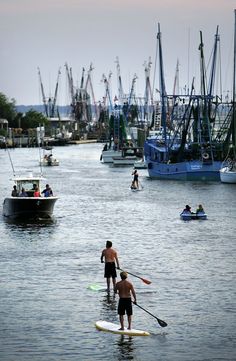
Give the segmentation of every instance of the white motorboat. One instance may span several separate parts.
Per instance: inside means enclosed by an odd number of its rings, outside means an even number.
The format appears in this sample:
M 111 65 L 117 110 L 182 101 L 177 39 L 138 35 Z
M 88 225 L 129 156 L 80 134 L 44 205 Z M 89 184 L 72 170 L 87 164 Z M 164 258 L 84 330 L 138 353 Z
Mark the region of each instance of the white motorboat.
M 104 163 L 113 163 L 113 157 L 117 156 L 121 156 L 122 155 L 122 151 L 121 150 L 107 149 L 108 150 L 103 150 L 101 156 L 101 161 Z
M 38 219 L 51 219 L 53 213 L 54 205 L 58 198 L 52 195 L 45 196 L 41 196 L 42 189 L 41 186 L 41 182 L 46 179 L 41 176 L 35 176 L 31 173 L 26 176 L 14 176 L 13 180 L 15 184 L 15 194 L 4 199 L 3 208 L 3 215 L 8 218 L 15 219 L 17 218 L 30 220 L 31 219 L 37 220 Z M 35 189 L 37 189 L 37 195 L 36 197 Z
M 114 156 L 113 159 L 113 165 L 116 166 L 135 165 L 133 164 L 137 161 L 137 157 L 135 156 Z
M 40 160 L 39 165 L 42 166 L 59 166 L 59 160 L 54 157 L 52 153 L 52 147 L 44 147 L 43 150 L 43 156 Z
M 236 183 L 236 165 L 232 166 L 226 166 L 220 169 L 220 179 L 222 183 Z

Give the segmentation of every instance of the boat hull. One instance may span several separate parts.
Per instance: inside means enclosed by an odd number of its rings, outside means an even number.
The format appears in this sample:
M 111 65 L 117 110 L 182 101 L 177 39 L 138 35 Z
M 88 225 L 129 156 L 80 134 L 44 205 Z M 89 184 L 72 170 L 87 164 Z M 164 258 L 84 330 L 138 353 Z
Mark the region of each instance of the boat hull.
M 44 159 L 40 161 L 39 164 L 41 166 L 59 166 L 59 161 L 57 159 L 53 159 L 50 161 L 48 161 Z
M 44 197 L 46 198 L 40 197 L 9 197 L 4 199 L 3 208 L 3 214 L 5 217 L 14 218 L 39 219 L 38 218 L 46 219 L 50 219 L 52 216 L 55 203 L 59 197 Z
M 113 157 L 116 156 L 120 156 L 122 155 L 122 151 L 117 150 L 117 151 L 110 149 L 108 150 L 102 151 L 101 158 L 102 162 L 105 163 L 113 163 Z
M 135 165 L 134 164 L 137 160 L 136 156 L 128 156 L 124 157 L 120 156 L 116 156 L 114 157 L 113 158 L 113 165 L 116 166 Z
M 233 171 L 228 168 L 230 167 L 225 167 L 221 169 L 220 170 L 220 179 L 222 183 L 226 183 L 235 184 L 236 182 L 236 171 Z
M 207 218 L 207 214 L 205 213 L 181 213 L 180 216 L 181 219 L 185 221 L 196 220 L 206 220 Z
M 150 178 L 163 179 L 169 180 L 196 181 L 220 181 L 220 172 L 219 172 L 222 162 L 218 161 L 213 162 L 212 164 L 208 164 L 201 161 L 194 161 L 175 163 L 171 164 L 165 163 L 161 163 L 153 161 L 147 160 L 147 167 Z

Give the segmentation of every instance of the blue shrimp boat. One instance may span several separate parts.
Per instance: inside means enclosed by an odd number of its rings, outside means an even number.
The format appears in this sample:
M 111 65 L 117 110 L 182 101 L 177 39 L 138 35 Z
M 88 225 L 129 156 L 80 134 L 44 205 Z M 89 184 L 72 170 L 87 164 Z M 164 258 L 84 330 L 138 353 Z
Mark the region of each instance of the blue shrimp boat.
M 232 105 L 227 102 L 227 108 L 222 115 L 222 108 L 226 109 L 226 106 L 213 95 L 213 89 L 215 73 L 217 52 L 219 39 L 218 32 L 218 26 L 215 38 L 213 62 L 208 90 L 206 87 L 202 35 L 200 31 L 200 38 L 201 78 L 201 94 L 196 95 L 194 87 L 194 78 L 189 93 L 185 95 L 179 94 L 167 95 L 165 87 L 160 28 L 160 24 L 158 24 L 158 32 L 157 36 L 159 48 L 160 97 L 160 122 L 159 133 L 154 136 L 147 137 L 144 146 L 144 154 L 149 176 L 157 179 L 205 181 L 216 181 L 220 180 L 220 169 L 224 158 L 225 146 L 227 135 L 227 130 L 230 126 L 230 114 L 232 111 Z M 219 121 L 219 113 L 221 110 L 221 117 Z

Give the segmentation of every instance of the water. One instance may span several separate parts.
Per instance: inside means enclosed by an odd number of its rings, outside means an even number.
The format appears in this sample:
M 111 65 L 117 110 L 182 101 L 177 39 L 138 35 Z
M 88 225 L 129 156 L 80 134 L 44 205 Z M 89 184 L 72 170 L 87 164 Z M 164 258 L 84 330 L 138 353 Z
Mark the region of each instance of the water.
M 171 361 L 236 360 L 235 348 L 236 278 L 235 260 L 236 256 L 235 234 L 236 230 L 236 186 L 218 183 L 199 183 L 150 180 L 145 169 L 139 171 L 143 192 L 130 192 L 131 168 L 115 168 L 99 163 L 102 143 L 54 148 L 54 154 L 60 161 L 60 166 L 43 168 L 48 182 L 59 199 L 55 206 L 53 223 L 15 224 L 0 218 L 0 270 L 1 278 L 0 299 L 0 361 L 75 361 L 100 360 Z M 88 289 L 90 283 L 105 284 L 100 256 L 107 239 L 111 240 L 119 255 L 121 267 L 153 282 L 148 286 L 137 278 L 130 276 L 136 290 L 138 303 L 154 315 L 168 323 L 168 327 L 162 329 L 155 318 L 134 306 L 133 327 L 150 331 L 151 337 L 126 337 L 97 331 L 93 323 L 100 319 L 117 322 L 117 296 L 108 298 L 105 292 L 95 292 Z M 28 170 L 39 172 L 38 162 L 39 156 L 37 149 L 16 149 L 10 151 L 16 173 Z M 11 181 L 12 171 L 7 152 L 0 149 L 0 198 L 2 203 L 5 196 L 10 194 L 13 185 Z M 208 214 L 208 220 L 184 222 L 179 219 L 179 213 L 186 204 L 190 204 L 193 209 L 201 202 Z

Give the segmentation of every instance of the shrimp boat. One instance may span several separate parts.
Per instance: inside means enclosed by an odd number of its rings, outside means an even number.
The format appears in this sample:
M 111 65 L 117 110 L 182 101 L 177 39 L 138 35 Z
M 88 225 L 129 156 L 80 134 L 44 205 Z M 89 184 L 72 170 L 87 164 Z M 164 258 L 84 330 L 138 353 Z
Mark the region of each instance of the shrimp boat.
M 235 184 L 236 182 L 236 10 L 234 10 L 235 19 L 234 30 L 234 56 L 233 79 L 233 97 L 232 116 L 232 120 L 229 135 L 228 137 L 230 140 L 228 147 L 228 153 L 226 159 L 226 161 L 222 164 L 222 168 L 220 170 L 220 179 L 222 183 L 226 183 Z
M 54 196 L 46 197 L 34 197 L 34 188 L 38 188 L 41 195 L 42 188 L 41 183 L 46 180 L 41 176 L 34 176 L 30 173 L 25 176 L 14 176 L 12 179 L 16 186 L 18 196 L 10 196 L 5 198 L 3 204 L 3 216 L 13 219 L 25 219 L 29 220 L 34 219 L 34 220 L 41 219 L 51 219 L 53 214 L 54 206 L 58 198 Z M 21 191 L 23 187 L 25 191 L 24 196 L 21 196 Z
M 195 92 L 194 77 L 191 88 L 187 94 L 174 94 L 168 95 L 165 87 L 161 40 L 160 24 L 158 24 L 158 34 L 157 34 L 159 54 L 160 100 L 160 125 L 158 129 L 159 134 L 154 137 L 147 137 L 144 146 L 144 154 L 150 178 L 171 180 L 202 181 L 215 181 L 220 180 L 220 170 L 224 156 L 224 148 L 226 140 L 226 134 L 225 129 L 229 129 L 230 125 L 230 118 L 231 106 L 228 102 L 226 107 L 224 103 L 217 101 L 218 97 L 214 95 L 214 82 L 219 39 L 218 28 L 215 37 L 214 50 L 214 54 L 212 62 L 209 86 L 207 89 L 205 76 L 206 70 L 203 49 L 202 33 L 200 31 L 200 45 L 201 93 L 197 94 Z M 222 108 L 226 109 L 222 115 Z

